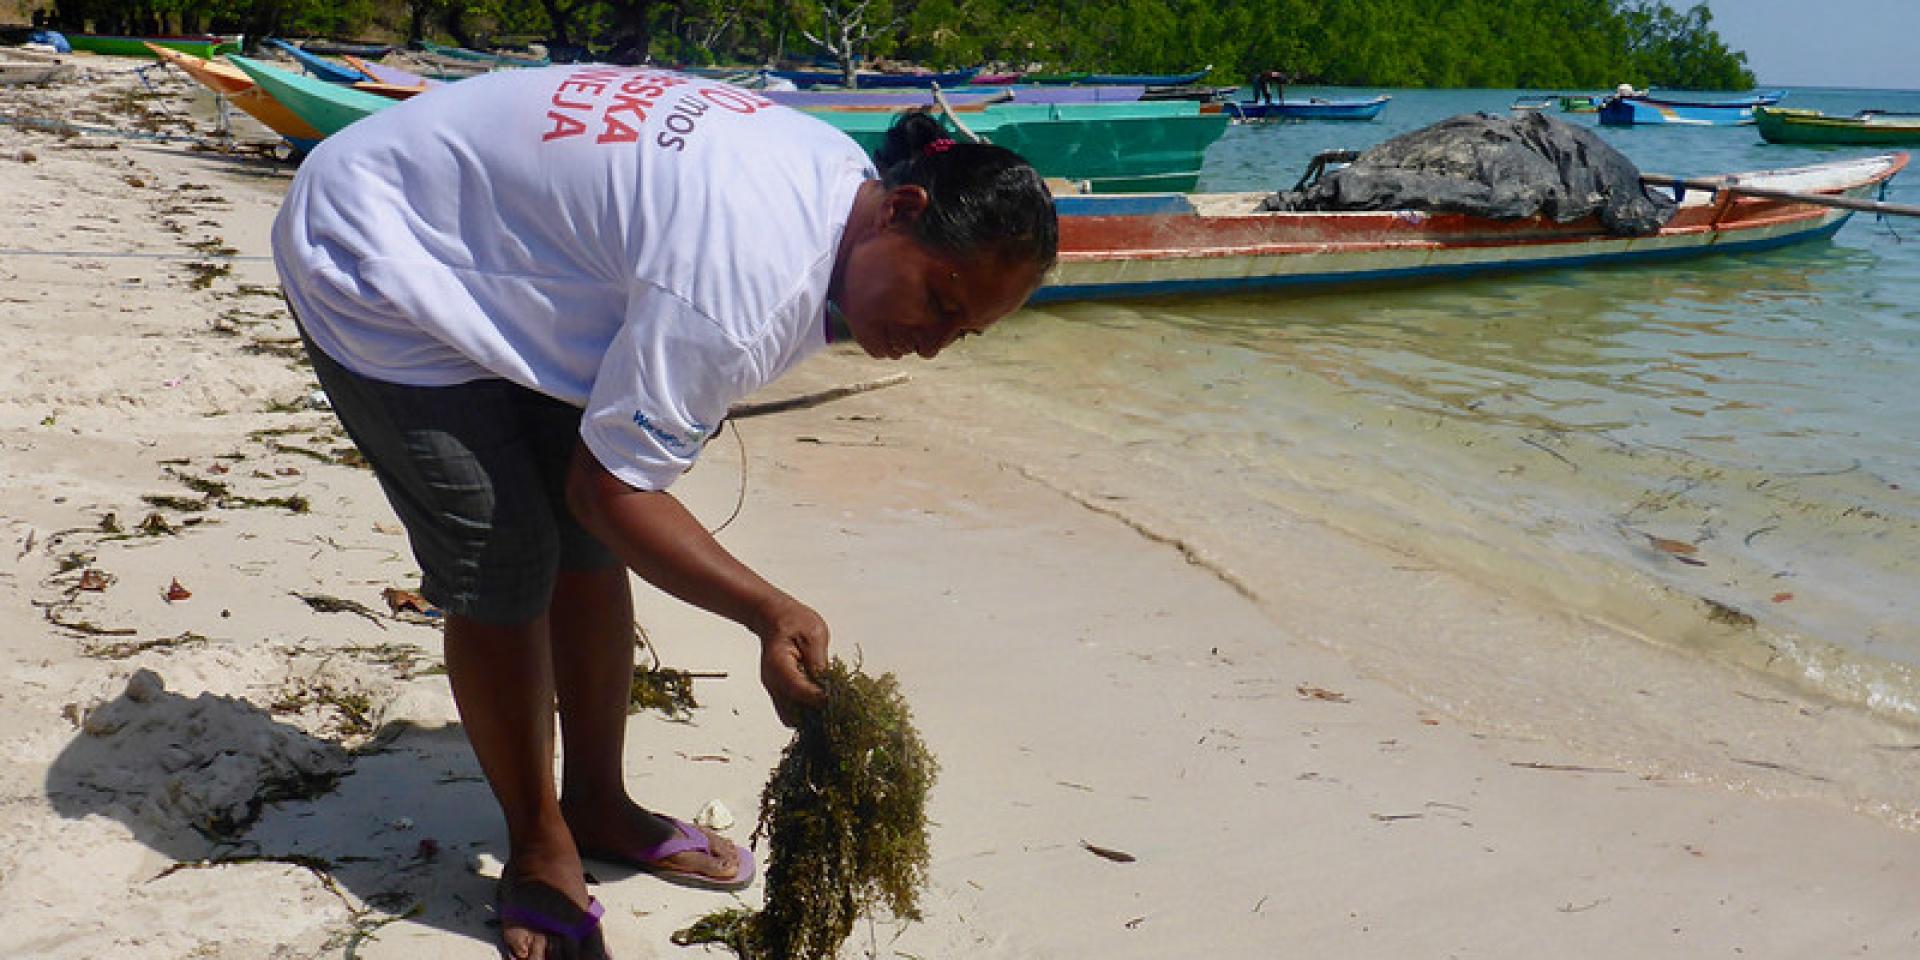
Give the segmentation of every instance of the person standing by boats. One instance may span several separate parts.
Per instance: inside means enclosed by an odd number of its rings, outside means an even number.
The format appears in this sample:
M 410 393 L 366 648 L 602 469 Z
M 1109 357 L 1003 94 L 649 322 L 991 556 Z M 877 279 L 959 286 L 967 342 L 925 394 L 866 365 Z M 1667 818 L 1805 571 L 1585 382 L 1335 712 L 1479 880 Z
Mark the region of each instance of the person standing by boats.
M 1265 70 L 1255 74 L 1252 80 L 1253 103 L 1277 103 L 1284 102 L 1284 87 L 1287 77 L 1281 70 Z
M 648 69 L 566 67 L 489 74 L 389 108 L 326 140 L 303 164 L 274 227 L 275 262 L 320 381 L 407 530 L 428 598 L 446 612 L 445 659 L 462 723 L 506 820 L 511 855 L 496 893 L 504 943 L 511 957 L 604 956 L 599 908 L 582 883 L 582 856 L 624 863 L 686 884 L 738 890 L 754 877 L 751 853 L 715 834 L 646 809 L 627 797 L 621 758 L 634 649 L 628 570 L 677 598 L 742 624 L 760 640 L 762 681 L 779 717 L 790 725 L 825 696 L 810 677 L 827 665 L 829 629 L 821 615 L 730 555 L 667 490 L 713 435 L 732 404 L 832 341 L 851 341 L 875 358 L 930 357 L 1020 307 L 1055 260 L 1059 232 L 1049 194 L 1031 165 L 1003 147 L 955 142 L 924 112 L 900 118 L 873 159 L 831 126 L 735 87 Z M 555 700 L 565 752 L 559 789 L 553 782 Z

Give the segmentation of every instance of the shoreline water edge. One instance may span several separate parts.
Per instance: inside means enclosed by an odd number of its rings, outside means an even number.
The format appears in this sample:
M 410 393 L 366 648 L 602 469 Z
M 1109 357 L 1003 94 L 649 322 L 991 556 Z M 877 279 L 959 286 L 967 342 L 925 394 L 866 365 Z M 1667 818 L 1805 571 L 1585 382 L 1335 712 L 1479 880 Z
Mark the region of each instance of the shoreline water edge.
M 1920 728 L 1906 708 L 1811 685 L 1776 661 L 1791 646 L 1701 602 L 1702 594 L 1610 567 L 1582 530 L 1626 528 L 1620 549 L 1699 558 L 1731 582 L 1706 528 L 1737 540 L 1766 517 L 1615 523 L 1640 494 L 1583 473 L 1562 503 L 1522 502 L 1504 479 L 1650 451 L 1517 418 L 1497 430 L 1436 414 L 1413 430 L 1378 399 L 1397 372 L 1340 366 L 1343 350 L 1148 304 L 1031 309 L 896 386 L 798 413 L 738 422 L 676 490 L 711 525 L 741 512 L 725 542 L 827 615 L 840 652 L 898 674 L 942 768 L 927 922 L 870 931 L 874 956 L 1269 955 L 1283 943 L 1312 942 L 1333 955 L 1799 956 L 1910 950 L 1920 935 L 1906 892 L 1920 882 Z M 417 580 L 402 537 L 316 392 L 275 286 L 266 232 L 292 167 L 158 140 L 70 137 L 0 125 L 0 322 L 18 342 L 0 396 L 0 523 L 15 562 L 0 575 L 0 724 L 10 731 L 0 752 L 0 906 L 25 923 L 28 956 L 486 956 L 500 830 L 446 695 L 435 626 L 403 601 Z M 708 673 L 692 723 L 636 716 L 628 753 L 642 797 L 682 816 L 720 798 L 746 822 L 782 743 L 742 636 L 641 589 L 646 638 L 669 665 Z M 169 79 L 150 91 L 126 61 L 88 57 L 86 80 L 30 95 L 0 90 L 0 112 L 199 137 L 210 125 L 205 97 Z M 594 866 L 616 956 L 680 956 L 666 935 L 722 901 Z M 1477 297 L 1520 323 L 1597 291 L 1546 278 L 1516 298 L 1492 280 L 1462 291 L 1406 290 L 1369 303 L 1415 323 L 1423 299 Z M 833 349 L 770 391 L 782 396 L 893 373 L 902 368 Z M 1303 320 L 1350 322 L 1331 295 L 1288 305 Z M 1123 864 L 1086 853 L 1088 844 L 1138 858 Z M 1599 505 L 1560 527 L 1539 519 Z

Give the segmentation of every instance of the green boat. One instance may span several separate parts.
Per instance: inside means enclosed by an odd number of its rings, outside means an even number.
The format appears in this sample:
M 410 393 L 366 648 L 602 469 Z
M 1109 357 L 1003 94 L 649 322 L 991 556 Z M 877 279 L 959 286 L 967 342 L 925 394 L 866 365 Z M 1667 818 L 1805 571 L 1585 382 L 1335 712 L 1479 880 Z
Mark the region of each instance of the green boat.
M 1771 143 L 1892 146 L 1897 145 L 1920 145 L 1920 115 L 1868 110 L 1849 117 L 1829 115 L 1813 110 L 1754 107 L 1754 121 L 1762 137 Z
M 400 102 L 386 97 L 284 71 L 238 55 L 229 55 L 227 59 L 257 84 L 259 88 L 325 137 L 335 133 L 361 118 Z
M 73 50 L 108 55 L 153 59 L 157 56 L 144 45 L 149 43 L 209 60 L 220 54 L 240 51 L 241 37 L 216 35 L 184 36 L 136 37 L 76 34 L 64 34 Z
M 969 131 L 1024 155 L 1044 177 L 1088 181 L 1095 193 L 1186 192 L 1195 188 L 1206 149 L 1224 133 L 1230 119 L 1223 113 L 1201 113 L 1199 104 L 1189 101 L 1146 101 L 1125 103 L 1036 104 L 998 104 L 958 114 Z M 808 112 L 840 129 L 870 152 L 877 150 L 894 118 L 891 112 L 822 109 Z M 941 114 L 941 122 L 962 137 L 951 115 Z
M 1058 73 L 1031 73 L 1021 75 L 1017 82 L 1026 84 L 1049 85 L 1070 85 L 1084 83 L 1093 75 L 1089 72 L 1062 72 Z
M 1599 111 L 1602 98 L 1594 95 L 1563 95 L 1558 98 L 1560 108 L 1563 112 L 1578 113 L 1595 113 Z

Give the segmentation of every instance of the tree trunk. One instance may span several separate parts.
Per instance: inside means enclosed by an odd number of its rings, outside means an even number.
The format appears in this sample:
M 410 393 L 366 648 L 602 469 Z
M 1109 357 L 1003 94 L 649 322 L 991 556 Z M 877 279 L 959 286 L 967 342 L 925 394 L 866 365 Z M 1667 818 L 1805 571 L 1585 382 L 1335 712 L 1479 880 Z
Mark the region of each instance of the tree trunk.
M 638 65 L 646 62 L 649 55 L 650 39 L 650 14 L 655 0 L 618 0 L 610 5 L 611 21 L 609 35 L 611 47 L 607 55 L 608 62 L 624 65 Z

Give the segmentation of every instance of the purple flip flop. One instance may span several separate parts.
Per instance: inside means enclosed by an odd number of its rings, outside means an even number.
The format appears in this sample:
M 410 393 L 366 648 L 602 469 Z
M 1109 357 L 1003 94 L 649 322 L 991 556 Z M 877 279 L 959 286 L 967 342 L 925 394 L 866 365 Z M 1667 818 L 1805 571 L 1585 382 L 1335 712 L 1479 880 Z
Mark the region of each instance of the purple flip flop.
M 548 884 L 531 880 L 513 880 L 503 877 L 496 886 L 496 915 L 503 926 L 511 924 L 547 935 L 547 956 L 556 960 L 605 960 L 607 953 L 601 928 L 601 921 L 605 911 L 597 899 L 590 898 L 587 909 L 581 910 L 564 894 Z
M 739 860 L 737 871 L 732 878 L 717 878 L 695 872 L 661 866 L 660 861 L 682 852 L 697 851 L 716 856 L 706 833 L 697 826 L 670 816 L 654 814 L 672 826 L 673 834 L 660 844 L 619 855 L 582 852 L 584 858 L 628 866 L 676 884 L 701 889 L 729 892 L 743 889 L 751 884 L 755 876 L 755 863 L 751 850 L 743 845 L 735 844 Z

